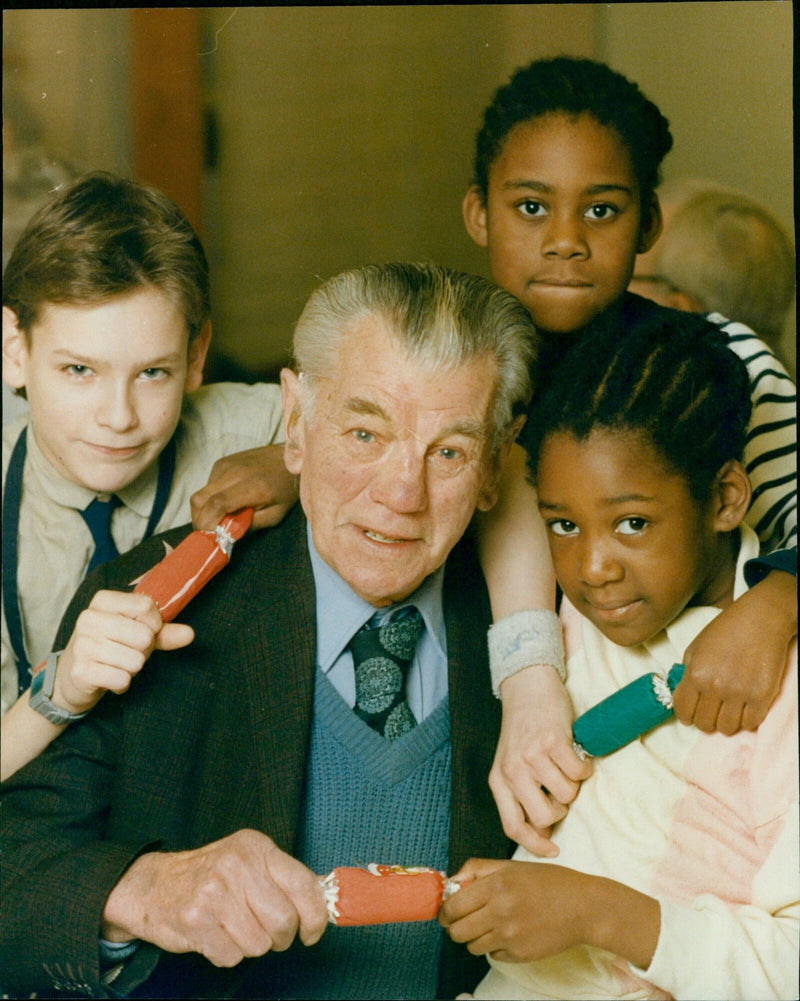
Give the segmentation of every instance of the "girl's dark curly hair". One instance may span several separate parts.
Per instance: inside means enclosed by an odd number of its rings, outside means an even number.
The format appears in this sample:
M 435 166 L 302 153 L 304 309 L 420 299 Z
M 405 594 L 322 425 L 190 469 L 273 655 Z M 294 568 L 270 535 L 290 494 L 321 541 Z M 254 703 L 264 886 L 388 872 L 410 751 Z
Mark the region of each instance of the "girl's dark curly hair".
M 516 124 L 549 114 L 561 112 L 573 117 L 588 113 L 601 124 L 615 130 L 628 150 L 639 185 L 643 207 L 649 205 L 652 194 L 659 182 L 659 166 L 673 144 L 668 122 L 654 103 L 647 99 L 633 82 L 604 64 L 590 60 L 561 56 L 553 59 L 537 60 L 515 71 L 507 84 L 498 89 L 484 113 L 483 125 L 477 135 L 473 179 L 485 203 L 487 197 L 489 169 L 499 154 L 508 134 Z

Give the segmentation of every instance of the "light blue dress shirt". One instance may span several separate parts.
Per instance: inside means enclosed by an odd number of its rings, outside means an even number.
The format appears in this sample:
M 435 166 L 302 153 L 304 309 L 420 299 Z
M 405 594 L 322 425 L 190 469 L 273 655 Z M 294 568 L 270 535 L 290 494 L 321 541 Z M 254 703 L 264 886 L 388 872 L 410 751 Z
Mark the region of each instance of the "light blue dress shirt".
M 428 577 L 418 589 L 401 602 L 378 610 L 353 592 L 340 575 L 325 563 L 316 551 L 309 526 L 308 543 L 316 591 L 317 637 L 317 663 L 351 709 L 355 704 L 355 675 L 352 656 L 347 647 L 354 634 L 378 612 L 386 617 L 403 607 L 414 605 L 420 612 L 426 627 L 421 634 L 407 678 L 406 698 L 416 721 L 420 722 L 430 714 L 447 694 L 447 645 L 442 603 L 443 566 Z

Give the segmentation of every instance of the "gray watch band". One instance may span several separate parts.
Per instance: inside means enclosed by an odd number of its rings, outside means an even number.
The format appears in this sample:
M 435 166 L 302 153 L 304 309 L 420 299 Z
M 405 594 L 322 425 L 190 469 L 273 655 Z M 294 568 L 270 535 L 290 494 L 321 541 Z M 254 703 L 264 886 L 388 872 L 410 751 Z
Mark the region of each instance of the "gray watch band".
M 53 651 L 49 654 L 45 665 L 34 671 L 29 694 L 29 706 L 42 715 L 50 722 L 56 725 L 63 725 L 81 719 L 86 716 L 88 711 L 78 714 L 72 713 L 55 705 L 50 699 L 54 689 L 55 677 L 58 658 L 64 652 L 62 651 Z

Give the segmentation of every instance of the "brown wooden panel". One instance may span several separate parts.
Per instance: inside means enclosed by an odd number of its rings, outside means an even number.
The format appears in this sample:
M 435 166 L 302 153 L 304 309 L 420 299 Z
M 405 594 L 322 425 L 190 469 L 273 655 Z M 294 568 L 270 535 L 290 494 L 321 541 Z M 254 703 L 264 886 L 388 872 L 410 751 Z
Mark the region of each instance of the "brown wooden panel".
M 195 228 L 200 232 L 202 220 L 201 197 L 202 161 L 202 104 L 200 70 L 200 39 L 199 12 L 194 9 L 142 9 L 130 10 L 133 159 L 137 178 L 166 192 L 177 202 Z

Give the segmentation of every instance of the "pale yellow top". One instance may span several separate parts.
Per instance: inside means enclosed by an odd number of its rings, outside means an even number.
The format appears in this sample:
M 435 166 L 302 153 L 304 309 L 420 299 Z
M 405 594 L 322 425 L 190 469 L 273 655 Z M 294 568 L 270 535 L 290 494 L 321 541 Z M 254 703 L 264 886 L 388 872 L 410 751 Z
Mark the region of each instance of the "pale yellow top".
M 704 732 L 671 719 L 611 754 L 594 760 L 594 771 L 551 836 L 561 851 L 556 859 L 536 858 L 520 846 L 513 857 L 531 864 L 554 864 L 622 882 L 660 902 L 660 936 L 649 969 L 641 970 L 608 951 L 582 944 L 535 962 L 505 963 L 490 959 L 492 969 L 473 992 L 476 999 L 585 1001 L 589 999 L 692 999 L 698 1001 L 797 999 L 797 961 L 800 930 L 800 875 L 797 864 L 798 793 L 797 643 L 790 650 L 781 690 L 760 728 L 730 736 Z M 714 606 L 690 606 L 651 640 L 629 648 L 615 645 L 564 599 L 561 611 L 567 654 L 567 686 L 577 715 L 644 674 L 655 672 L 664 677 L 692 640 L 720 611 Z M 744 593 L 744 563 L 759 554 L 755 532 L 743 525 L 734 596 Z
M 49 654 L 57 628 L 72 596 L 85 575 L 95 545 L 80 512 L 96 494 L 61 477 L 38 449 L 33 434 L 28 435 L 20 519 L 18 581 L 25 645 L 32 667 Z M 218 458 L 242 450 L 283 441 L 280 387 L 275 384 L 246 385 L 220 382 L 187 395 L 177 433 L 176 467 L 170 497 L 155 531 L 162 531 L 190 522 L 190 496 L 207 483 L 212 466 Z M 142 539 L 152 509 L 158 474 L 157 461 L 119 494 L 123 503 L 113 514 L 112 533 L 119 552 L 127 552 Z M 16 668 L 3 611 L 0 706 L 4 714 L 17 697 Z M 28 418 L 23 416 L 3 430 L 2 459 L 3 485 L 12 449 Z

